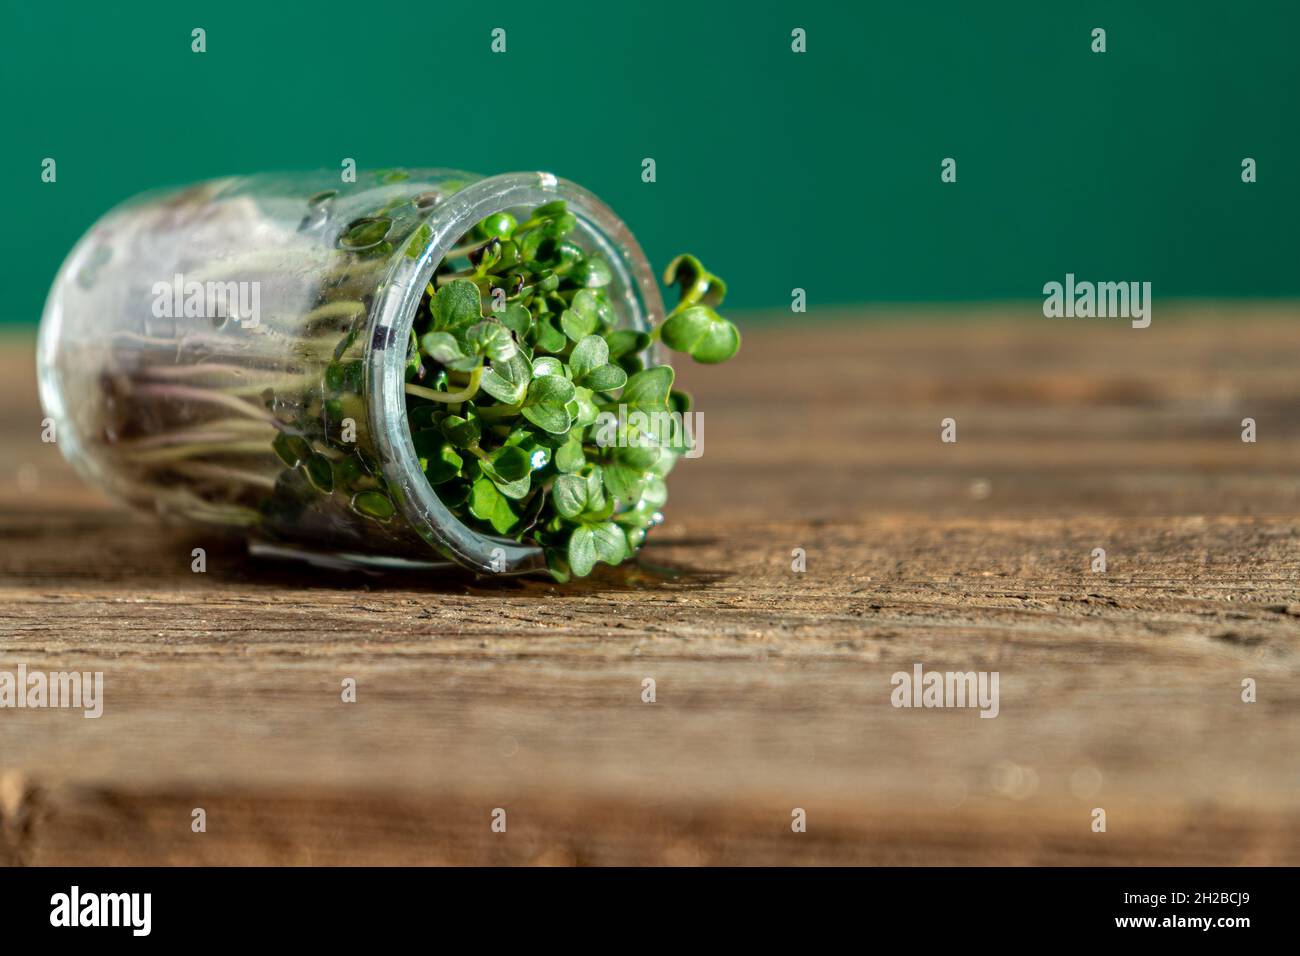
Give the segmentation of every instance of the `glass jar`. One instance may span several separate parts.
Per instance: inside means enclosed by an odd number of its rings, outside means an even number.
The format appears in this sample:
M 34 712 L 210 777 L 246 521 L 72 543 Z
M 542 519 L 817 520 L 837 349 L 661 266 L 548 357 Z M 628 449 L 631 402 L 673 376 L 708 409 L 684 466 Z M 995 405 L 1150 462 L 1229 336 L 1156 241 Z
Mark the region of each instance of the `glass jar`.
M 512 173 L 487 178 L 449 170 L 389 170 L 341 183 L 338 173 L 266 174 L 220 180 L 134 198 L 105 215 L 75 246 L 58 273 L 42 317 L 37 358 L 41 399 L 63 453 L 87 481 L 172 522 L 236 530 L 262 551 L 346 565 L 395 566 L 446 564 L 448 560 L 480 572 L 513 573 L 545 569 L 541 549 L 471 528 L 448 510 L 425 478 L 408 426 L 404 388 L 415 312 L 436 267 L 476 223 L 502 210 L 526 219 L 526 210 L 562 198 L 578 220 L 572 241 L 604 258 L 614 274 L 607 290 L 621 327 L 645 332 L 663 316 L 662 300 L 649 265 L 625 223 L 590 192 L 547 173 Z

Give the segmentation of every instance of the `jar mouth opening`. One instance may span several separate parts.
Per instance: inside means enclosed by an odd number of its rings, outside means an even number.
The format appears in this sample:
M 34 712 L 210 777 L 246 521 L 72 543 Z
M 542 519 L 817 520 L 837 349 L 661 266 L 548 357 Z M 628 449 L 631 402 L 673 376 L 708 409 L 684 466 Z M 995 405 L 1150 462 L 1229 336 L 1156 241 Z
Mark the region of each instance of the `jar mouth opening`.
M 646 332 L 662 318 L 664 306 L 655 277 L 637 241 L 612 209 L 584 188 L 545 172 L 505 173 L 472 183 L 431 208 L 425 221 L 431 232 L 421 252 L 398 255 L 371 310 L 366 355 L 366 378 L 371 432 L 387 486 L 402 517 L 437 553 L 481 573 L 523 573 L 546 569 L 543 549 L 478 530 L 465 523 L 446 506 L 421 469 L 408 423 L 404 388 L 408 344 L 420 302 L 436 268 L 466 232 L 487 216 L 563 199 L 578 221 L 572 240 L 587 251 L 600 254 L 611 267 L 610 299 L 623 327 Z

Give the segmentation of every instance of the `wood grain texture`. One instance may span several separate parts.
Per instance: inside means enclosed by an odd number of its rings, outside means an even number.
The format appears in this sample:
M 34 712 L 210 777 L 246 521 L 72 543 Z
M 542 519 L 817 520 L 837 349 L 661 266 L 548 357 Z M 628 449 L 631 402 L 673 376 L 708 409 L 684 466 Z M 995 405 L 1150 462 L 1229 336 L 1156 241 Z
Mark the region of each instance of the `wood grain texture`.
M 605 569 L 569 588 L 541 581 L 485 582 L 460 573 L 367 577 L 251 559 L 238 543 L 159 527 L 98 497 L 40 440 L 30 341 L 11 340 L 0 354 L 0 669 L 104 671 L 106 708 L 98 721 L 64 710 L 0 710 L 0 863 L 439 863 L 873 863 L 1294 864 L 1300 861 L 1300 371 L 1293 309 L 1264 306 L 1168 310 L 1141 332 L 1107 320 L 1047 321 L 1024 307 L 821 320 L 817 334 L 752 327 L 734 365 L 684 370 L 706 419 L 704 456 L 674 473 L 668 517 L 637 568 Z M 998 670 L 1000 717 L 980 720 L 974 710 L 899 710 L 890 705 L 890 674 L 919 662 L 934 670 Z M 208 548 L 208 573 L 189 571 L 193 546 Z M 938 441 L 942 418 L 957 419 L 957 444 Z M 1257 419 L 1259 442 L 1240 442 L 1241 418 Z M 1094 547 L 1108 551 L 1107 573 L 1088 571 Z M 358 680 L 358 703 L 340 702 L 343 678 Z M 507 833 L 489 831 L 494 807 L 507 809 Z M 192 808 L 207 810 L 208 832 L 191 833 Z M 790 832 L 794 807 L 807 810 L 808 833 Z M 1258 681 L 1258 703 L 1240 701 L 1244 677 Z M 1090 831 L 1092 808 L 1107 810 L 1107 833 Z M 807 573 L 791 573 L 794 547 L 807 550 Z M 656 680 L 657 703 L 640 701 L 645 677 Z

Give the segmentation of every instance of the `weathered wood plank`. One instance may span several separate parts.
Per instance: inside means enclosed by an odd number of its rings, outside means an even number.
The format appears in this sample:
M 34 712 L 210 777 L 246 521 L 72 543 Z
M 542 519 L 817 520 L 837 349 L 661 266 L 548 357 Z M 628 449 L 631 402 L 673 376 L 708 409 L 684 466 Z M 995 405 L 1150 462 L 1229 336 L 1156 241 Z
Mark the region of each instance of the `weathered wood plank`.
M 736 365 L 686 373 L 706 417 L 705 454 L 674 476 L 668 520 L 636 569 L 607 569 L 571 588 L 540 581 L 482 582 L 462 574 L 364 577 L 248 559 L 238 544 L 154 526 L 87 491 L 40 439 L 28 345 L 13 342 L 0 359 L 0 648 L 0 669 L 103 670 L 105 715 L 97 721 L 63 710 L 0 710 L 0 862 L 258 863 L 421 862 L 648 863 L 1294 863 L 1300 860 L 1300 684 L 1300 417 L 1296 413 L 1294 326 L 1277 307 L 1170 317 L 1144 331 L 976 316 L 959 325 L 920 315 L 875 325 L 830 325 L 831 337 L 752 331 Z M 898 710 L 889 705 L 890 675 L 919 661 L 936 670 L 999 670 L 1002 712 Z M 190 548 L 208 548 L 208 574 L 190 573 Z M 939 443 L 941 418 L 957 418 L 959 442 Z M 1256 445 L 1238 440 L 1244 416 L 1260 423 Z M 507 808 L 507 834 L 489 832 L 492 808 Z M 789 832 L 793 807 L 808 810 L 808 833 Z M 192 808 L 208 810 L 208 833 L 190 833 Z M 1091 808 L 1107 809 L 1108 833 L 1090 832 Z M 342 678 L 358 680 L 358 703 L 340 702 Z M 1259 703 L 1240 702 L 1244 677 L 1258 681 Z M 1088 571 L 1093 547 L 1108 553 L 1106 574 Z M 790 572 L 793 547 L 807 550 L 807 574 Z M 640 701 L 644 678 L 656 680 L 657 703 Z

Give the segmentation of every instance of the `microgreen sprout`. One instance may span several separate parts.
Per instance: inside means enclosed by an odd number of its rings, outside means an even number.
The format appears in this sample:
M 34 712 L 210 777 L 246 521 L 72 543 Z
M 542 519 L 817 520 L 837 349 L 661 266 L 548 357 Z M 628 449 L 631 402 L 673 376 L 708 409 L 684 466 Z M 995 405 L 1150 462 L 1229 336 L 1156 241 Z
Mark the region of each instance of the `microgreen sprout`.
M 596 441 L 599 414 L 621 406 L 649 414 L 690 408 L 688 396 L 673 389 L 674 371 L 667 365 L 645 367 L 643 356 L 654 339 L 703 363 L 721 363 L 736 353 L 741 341 L 734 325 L 716 313 L 727 287 L 693 256 L 678 256 L 666 270 L 665 283 L 680 285 L 680 302 L 650 334 L 621 328 L 607 291 L 613 275 L 607 263 L 569 240 L 577 221 L 562 200 L 534 208 L 521 223 L 503 212 L 481 221 L 440 266 L 417 313 L 406 388 L 413 441 L 428 480 L 456 515 L 485 531 L 535 543 L 544 550 L 552 576 L 561 581 L 588 575 L 597 563 L 617 565 L 638 550 L 666 500 L 665 477 L 685 448 L 654 436 L 621 435 L 609 448 Z M 364 238 L 377 242 L 378 229 L 363 223 Z M 506 303 L 498 313 L 490 309 L 494 301 Z
M 540 547 L 556 580 L 585 576 L 599 563 L 616 565 L 638 551 L 666 501 L 665 477 L 692 440 L 680 427 L 667 436 L 641 427 L 632 413 L 683 415 L 691 408 L 669 365 L 648 365 L 657 343 L 710 365 L 731 358 L 741 345 L 736 327 L 717 313 L 727 287 L 691 255 L 672 260 L 663 281 L 680 289 L 679 301 L 663 321 L 648 331 L 627 328 L 612 295 L 613 269 L 574 240 L 579 221 L 562 200 L 523 210 L 493 213 L 464 234 L 436 267 L 419 303 L 405 347 L 405 399 L 411 441 L 426 480 L 454 516 L 479 531 Z M 375 291 L 393 258 L 420 259 L 432 236 L 428 212 L 459 186 L 451 180 L 434 189 L 399 191 L 361 216 L 338 216 L 339 190 L 318 191 L 305 203 L 298 259 L 268 250 L 206 263 L 205 279 L 285 272 L 287 289 L 302 275 L 310 276 L 314 290 L 305 312 L 282 309 L 251 329 L 190 328 L 114 334 L 122 354 L 103 378 L 101 441 L 126 475 L 130 498 L 194 521 L 239 527 L 273 541 L 306 542 L 352 552 L 410 551 L 414 536 L 399 519 L 399 501 L 375 453 L 365 369 Z M 383 183 L 404 181 L 390 170 Z

